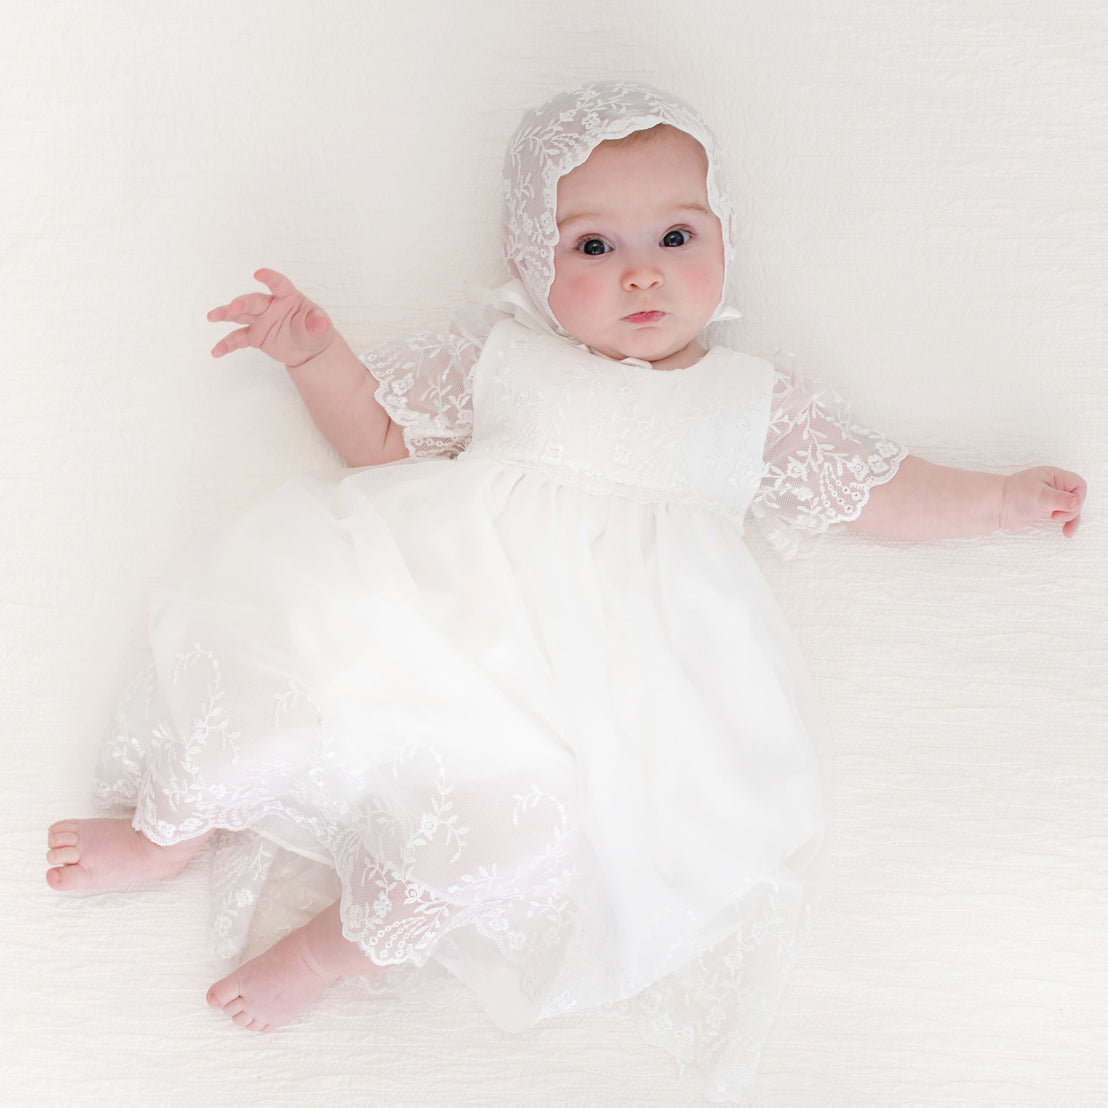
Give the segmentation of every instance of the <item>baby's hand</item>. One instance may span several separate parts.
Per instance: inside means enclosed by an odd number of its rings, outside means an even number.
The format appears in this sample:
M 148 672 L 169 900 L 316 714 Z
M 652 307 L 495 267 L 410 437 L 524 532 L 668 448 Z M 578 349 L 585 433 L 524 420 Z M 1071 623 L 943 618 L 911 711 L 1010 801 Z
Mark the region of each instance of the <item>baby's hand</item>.
M 325 350 L 334 339 L 336 333 L 326 313 L 297 290 L 287 277 L 271 269 L 260 269 L 254 275 L 255 279 L 268 286 L 272 295 L 255 292 L 238 297 L 229 304 L 215 308 L 206 315 L 210 322 L 230 322 L 247 325 L 223 338 L 210 352 L 215 358 L 245 347 L 254 347 L 291 368 L 295 368 Z
M 1078 474 L 1050 467 L 1036 467 L 1008 476 L 1004 481 L 1000 514 L 1000 527 L 1006 530 L 1017 530 L 1038 520 L 1049 519 L 1063 523 L 1063 535 L 1072 536 L 1080 523 L 1080 511 L 1086 495 L 1086 484 Z

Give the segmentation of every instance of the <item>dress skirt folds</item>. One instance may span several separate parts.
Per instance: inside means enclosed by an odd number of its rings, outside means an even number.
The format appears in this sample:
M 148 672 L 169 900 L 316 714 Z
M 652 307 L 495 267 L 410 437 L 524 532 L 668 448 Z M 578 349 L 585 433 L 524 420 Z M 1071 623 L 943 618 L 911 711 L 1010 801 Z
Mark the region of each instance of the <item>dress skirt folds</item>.
M 509 1030 L 589 1007 L 635 1017 L 646 1037 L 703 1068 L 712 1100 L 747 1096 L 755 1065 L 804 927 L 826 819 L 817 722 L 806 678 L 741 534 L 747 508 L 774 519 L 789 498 L 821 526 L 857 513 L 869 487 L 893 473 L 902 452 L 810 393 L 777 432 L 786 391 L 771 363 L 717 347 L 691 368 L 666 372 L 609 360 L 508 319 L 494 327 L 468 380 L 473 430 L 463 453 L 295 479 L 184 554 L 155 595 L 150 625 L 154 662 L 125 697 L 98 767 L 99 799 L 135 809 L 135 826 L 163 845 L 222 828 L 221 843 L 240 858 L 274 844 L 334 871 L 345 935 L 383 966 L 436 964 L 468 984 L 492 1019 Z M 224 865 L 215 908 L 225 938 L 248 920 L 257 892 L 250 865 Z

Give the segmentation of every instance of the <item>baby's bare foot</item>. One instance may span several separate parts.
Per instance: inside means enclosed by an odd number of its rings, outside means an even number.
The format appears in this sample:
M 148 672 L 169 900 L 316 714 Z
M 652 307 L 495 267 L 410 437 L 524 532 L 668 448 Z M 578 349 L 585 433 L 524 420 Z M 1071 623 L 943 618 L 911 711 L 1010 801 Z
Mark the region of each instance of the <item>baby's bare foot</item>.
M 53 824 L 49 830 L 47 859 L 53 867 L 47 871 L 47 882 L 58 891 L 97 889 L 130 882 L 155 880 L 172 876 L 180 872 L 206 840 L 207 834 L 169 846 L 159 846 L 134 829 L 128 819 L 97 818 L 84 820 L 67 820 Z
M 206 998 L 210 1006 L 224 1011 L 236 1024 L 253 1030 L 270 1031 L 286 1023 L 319 999 L 325 990 L 341 977 L 367 974 L 375 969 L 374 963 L 357 945 L 343 938 L 340 903 L 336 902 L 304 926 L 291 933 L 266 951 L 211 987 Z
M 207 1002 L 212 1008 L 220 1009 L 238 1025 L 253 1030 L 265 1032 L 278 1028 L 315 1003 L 335 979 L 325 976 L 306 954 L 301 929 L 292 933 L 212 986 L 207 995 Z

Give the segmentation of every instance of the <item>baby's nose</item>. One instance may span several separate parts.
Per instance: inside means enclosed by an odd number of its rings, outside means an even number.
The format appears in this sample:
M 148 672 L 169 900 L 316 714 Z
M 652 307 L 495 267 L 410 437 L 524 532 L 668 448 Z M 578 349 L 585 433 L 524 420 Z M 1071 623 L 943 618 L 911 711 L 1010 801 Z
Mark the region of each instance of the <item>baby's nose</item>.
M 628 262 L 624 269 L 622 283 L 624 288 L 628 290 L 653 288 L 661 286 L 663 282 L 663 276 L 660 268 L 644 260 L 635 259 Z

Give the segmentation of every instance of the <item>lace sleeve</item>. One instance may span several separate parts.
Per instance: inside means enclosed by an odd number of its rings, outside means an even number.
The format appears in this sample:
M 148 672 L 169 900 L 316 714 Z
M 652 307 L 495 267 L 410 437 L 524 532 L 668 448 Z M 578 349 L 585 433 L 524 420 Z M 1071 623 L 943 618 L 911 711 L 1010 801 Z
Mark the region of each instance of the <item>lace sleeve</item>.
M 854 422 L 849 407 L 828 385 L 803 379 L 788 360 L 779 358 L 765 449 L 762 483 L 751 504 L 752 513 L 773 547 L 786 558 L 811 549 L 816 536 L 826 531 L 832 524 L 857 519 L 868 499 L 870 488 L 892 479 L 907 451 L 886 437 Z
M 376 398 L 394 422 L 402 428 L 405 444 L 411 457 L 454 456 L 466 448 L 473 432 L 471 373 L 494 321 L 492 313 L 481 308 L 457 316 L 446 333 L 414 333 L 383 344 L 362 355 L 361 360 L 378 383 Z

